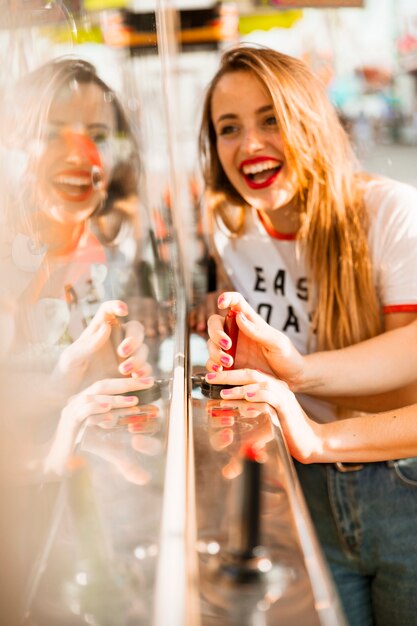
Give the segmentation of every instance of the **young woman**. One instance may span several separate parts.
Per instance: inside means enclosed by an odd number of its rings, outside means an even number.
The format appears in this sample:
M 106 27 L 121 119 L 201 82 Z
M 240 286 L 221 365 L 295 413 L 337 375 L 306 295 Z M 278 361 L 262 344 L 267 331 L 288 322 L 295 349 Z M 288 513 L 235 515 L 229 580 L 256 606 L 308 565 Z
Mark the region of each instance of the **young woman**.
M 417 258 L 417 191 L 412 187 L 361 172 L 355 159 L 347 137 L 321 84 L 302 62 L 272 50 L 242 46 L 226 52 L 208 90 L 204 108 L 200 140 L 212 225 L 212 240 L 217 257 L 233 286 L 272 327 L 285 333 L 301 354 L 350 346 L 384 332 L 407 324 L 417 317 L 417 282 L 414 277 Z M 298 465 L 299 477 L 351 625 L 412 624 L 417 604 L 413 588 L 413 573 L 417 560 L 410 521 L 417 512 L 417 496 L 408 486 L 399 482 L 392 468 L 383 462 L 357 466 L 322 464 Z M 335 405 L 310 396 L 300 399 L 304 408 L 317 422 L 332 422 L 350 409 L 373 410 L 417 401 L 413 385 L 389 395 L 340 398 L 341 411 Z M 241 332 L 236 357 L 237 367 L 256 367 L 271 375 L 275 372 L 266 365 L 263 351 L 259 346 L 254 354 Z M 230 347 L 225 337 L 211 334 L 210 370 L 233 363 L 230 356 L 217 350 Z

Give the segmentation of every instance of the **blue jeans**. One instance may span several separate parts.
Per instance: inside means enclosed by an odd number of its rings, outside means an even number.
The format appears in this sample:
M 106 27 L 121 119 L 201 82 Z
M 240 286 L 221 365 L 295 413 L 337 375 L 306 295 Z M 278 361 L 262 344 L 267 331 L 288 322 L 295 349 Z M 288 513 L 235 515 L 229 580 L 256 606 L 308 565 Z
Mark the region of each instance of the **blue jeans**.
M 295 462 L 298 475 L 317 533 L 337 587 L 350 626 L 417 626 L 417 458 L 393 462 L 365 464 L 362 470 L 342 474 L 331 464 L 304 465 Z

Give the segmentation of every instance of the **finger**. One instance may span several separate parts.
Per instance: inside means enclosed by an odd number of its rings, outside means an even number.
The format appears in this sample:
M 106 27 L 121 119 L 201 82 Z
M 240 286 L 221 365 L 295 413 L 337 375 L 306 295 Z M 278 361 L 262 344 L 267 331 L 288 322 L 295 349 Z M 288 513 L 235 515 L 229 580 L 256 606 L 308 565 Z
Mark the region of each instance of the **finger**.
M 124 375 L 130 375 L 136 372 L 140 372 L 147 362 L 147 358 L 149 354 L 149 349 L 146 344 L 142 344 L 136 351 L 134 355 L 130 357 L 121 363 L 118 368 L 120 372 Z
M 135 367 L 134 368 L 131 375 L 132 377 L 141 378 L 151 377 L 153 370 L 152 366 L 148 363 L 147 362 L 144 364 L 142 364 Z
M 222 475 L 227 479 L 231 480 L 235 478 L 242 473 L 242 463 L 238 458 L 234 457 L 229 462 L 229 463 L 224 466 L 222 470 Z
M 130 320 L 123 325 L 124 329 L 124 338 L 118 346 L 116 351 L 121 358 L 127 358 L 137 351 L 143 343 L 145 335 L 145 330 L 143 324 L 136 320 Z
M 134 406 L 122 409 L 117 409 L 112 411 L 112 413 L 118 421 L 118 425 L 127 425 L 134 422 L 144 418 L 149 419 L 156 419 L 159 415 L 159 409 L 154 405 L 142 405 L 138 406 Z
M 148 456 L 154 456 L 161 453 L 163 450 L 163 443 L 159 439 L 145 435 L 140 434 L 132 435 L 131 445 L 133 449 L 144 454 Z
M 227 399 L 241 399 L 245 398 L 245 394 L 244 387 L 239 386 L 228 389 L 222 389 L 220 392 L 221 397 Z
M 234 436 L 232 428 L 223 428 L 210 436 L 210 443 L 214 450 L 219 451 L 229 446 L 233 441 Z
M 249 304 L 241 294 L 237 292 L 223 292 L 219 297 L 217 301 L 217 305 L 220 310 L 224 310 L 228 308 L 244 313 L 249 319 L 254 321 L 258 319 L 263 320 Z
M 243 385 L 265 382 L 268 380 L 268 376 L 262 373 L 257 370 L 248 368 L 243 369 L 229 370 L 225 371 L 209 372 L 206 376 L 206 381 L 212 384 Z
M 228 399 L 242 399 L 248 402 L 263 403 L 267 403 L 273 405 L 276 409 L 279 404 L 279 396 L 273 393 L 269 387 L 266 388 L 259 384 L 255 384 L 232 388 L 234 389 L 226 389 L 221 391 L 221 395 Z
M 206 369 L 210 371 L 208 372 L 217 372 L 222 370 L 222 366 L 218 364 L 214 361 L 212 359 L 208 359 L 206 363 Z
M 220 346 L 220 339 L 224 338 L 228 339 L 228 337 L 224 331 L 224 318 L 220 315 L 216 314 L 209 317 L 207 321 L 207 328 L 208 334 L 211 340 Z
M 90 426 L 98 427 L 104 429 L 113 429 L 116 423 L 116 421 L 112 413 L 106 413 L 102 415 L 89 416 L 85 422 Z
M 93 333 L 104 323 L 109 323 L 116 322 L 118 317 L 125 317 L 128 313 L 128 308 L 126 303 L 120 300 L 110 300 L 102 303 L 84 333 Z
M 236 407 L 232 405 L 226 406 L 221 406 L 217 405 L 212 407 L 208 410 L 209 423 L 212 428 L 228 427 L 232 427 L 235 423 L 236 415 Z
M 154 417 L 148 416 L 138 416 L 136 420 L 131 419 L 127 425 L 128 431 L 133 434 L 139 434 L 137 433 L 155 435 L 160 429 L 160 424 L 158 420 Z
M 233 358 L 221 349 L 211 339 L 207 341 L 207 346 L 209 357 L 213 363 L 215 363 L 220 366 L 230 367 L 233 363 Z
M 92 395 L 102 395 L 100 394 L 108 395 L 123 394 L 129 392 L 140 391 L 138 390 L 149 388 L 153 385 L 154 381 L 152 377 L 136 378 L 129 377 L 125 378 L 104 379 L 96 382 L 88 388 L 88 392 Z
M 116 409 L 126 407 L 132 407 L 138 404 L 138 398 L 134 395 L 130 396 L 118 395 L 98 395 L 91 397 L 86 396 L 86 400 L 92 402 L 98 402 L 102 406 L 106 405 L 111 409 Z

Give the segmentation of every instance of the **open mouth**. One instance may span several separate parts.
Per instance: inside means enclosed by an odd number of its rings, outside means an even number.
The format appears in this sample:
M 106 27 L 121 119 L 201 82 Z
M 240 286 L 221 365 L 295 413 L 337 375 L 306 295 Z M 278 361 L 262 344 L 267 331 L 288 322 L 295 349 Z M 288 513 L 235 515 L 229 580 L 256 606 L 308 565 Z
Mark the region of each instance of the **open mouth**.
M 241 172 L 248 186 L 252 189 L 262 189 L 268 187 L 274 182 L 282 168 L 283 164 L 273 159 L 262 158 L 256 160 L 246 161 L 241 164 Z
M 93 192 L 92 177 L 90 172 L 84 170 L 82 171 L 75 171 L 61 172 L 54 176 L 52 180 L 52 185 L 59 196 L 65 200 L 75 202 L 81 202 L 87 199 Z

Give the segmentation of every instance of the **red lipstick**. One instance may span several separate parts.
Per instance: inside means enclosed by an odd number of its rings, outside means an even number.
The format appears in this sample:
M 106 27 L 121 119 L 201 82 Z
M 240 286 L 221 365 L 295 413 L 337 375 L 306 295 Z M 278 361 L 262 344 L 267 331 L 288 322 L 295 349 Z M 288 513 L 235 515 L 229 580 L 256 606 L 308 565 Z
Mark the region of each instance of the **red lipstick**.
M 282 168 L 282 163 L 274 158 L 266 156 L 261 156 L 245 160 L 240 163 L 240 170 L 248 187 L 255 190 L 263 189 L 269 187 L 277 178 Z M 272 173 L 264 180 L 258 181 L 251 177 L 263 172 L 244 173 L 244 168 L 266 162 L 270 162 L 271 164 L 270 168 L 266 169 L 265 168 L 264 173 L 270 169 Z
M 88 199 L 94 190 L 91 179 L 91 171 L 86 169 L 68 169 L 56 173 L 51 181 L 56 193 L 64 200 L 70 202 L 82 202 Z
M 229 309 L 229 310 L 225 319 L 224 328 L 224 332 L 228 335 L 232 342 L 231 347 L 227 350 L 224 351 L 234 359 L 235 359 L 238 338 L 239 328 L 237 324 L 236 319 L 237 311 Z M 234 369 L 234 363 L 231 367 L 222 366 L 226 369 Z

